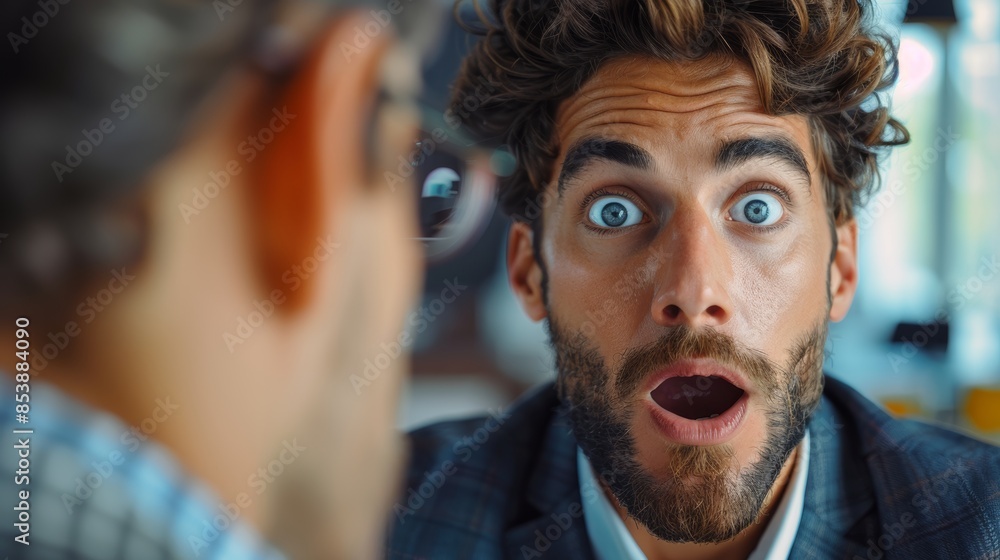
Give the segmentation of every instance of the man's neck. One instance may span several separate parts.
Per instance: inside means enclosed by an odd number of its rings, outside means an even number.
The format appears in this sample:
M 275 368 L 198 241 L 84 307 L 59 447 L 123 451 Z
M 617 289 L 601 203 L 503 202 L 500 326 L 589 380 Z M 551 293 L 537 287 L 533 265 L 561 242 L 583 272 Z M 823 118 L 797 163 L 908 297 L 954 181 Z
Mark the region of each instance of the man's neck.
M 199 414 L 196 398 L 183 388 L 198 386 L 188 378 L 172 385 L 171 380 L 150 376 L 141 383 L 134 383 L 123 375 L 108 368 L 87 367 L 79 364 L 51 364 L 46 370 L 44 380 L 57 388 L 67 396 L 99 412 L 113 416 L 130 428 L 133 440 L 141 442 L 156 442 L 166 448 L 185 471 L 210 486 L 220 500 L 231 503 L 241 491 L 246 489 L 245 476 L 234 476 L 233 473 L 253 473 L 258 463 L 259 452 L 247 445 L 240 445 L 242 438 L 232 437 L 225 453 L 206 453 L 205 449 L 215 449 L 218 441 L 226 441 L 201 426 L 215 427 L 223 422 L 205 414 Z M 244 509 L 240 517 L 252 526 L 260 527 L 260 507 Z M 138 375 L 147 374 L 148 370 L 134 368 Z M 159 392 L 145 389 L 156 386 Z
M 659 539 L 647 531 L 641 524 L 627 516 L 624 509 L 605 488 L 605 492 L 637 544 L 648 560 L 746 560 L 756 547 L 766 529 L 771 516 L 780 502 L 785 491 L 797 460 L 799 451 L 797 447 L 787 459 L 764 504 L 764 514 L 760 517 L 760 521 L 752 524 L 734 538 L 724 542 L 707 544 L 670 542 Z

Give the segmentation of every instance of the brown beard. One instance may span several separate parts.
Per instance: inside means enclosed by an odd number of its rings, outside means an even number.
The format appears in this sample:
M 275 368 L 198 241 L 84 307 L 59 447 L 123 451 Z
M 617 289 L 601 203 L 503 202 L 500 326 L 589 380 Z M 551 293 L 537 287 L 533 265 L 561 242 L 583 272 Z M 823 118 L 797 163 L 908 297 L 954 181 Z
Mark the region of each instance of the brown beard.
M 732 338 L 713 329 L 695 331 L 685 327 L 674 327 L 652 344 L 625 352 L 621 368 L 612 376 L 596 348 L 582 333 L 570 333 L 561 329 L 549 311 L 549 338 L 556 355 L 557 388 L 570 417 L 575 437 L 595 471 L 626 511 L 656 537 L 671 542 L 715 543 L 730 540 L 759 519 L 767 497 L 788 457 L 803 437 L 808 420 L 817 406 L 822 392 L 822 362 L 827 323 L 822 321 L 795 343 L 788 365 L 781 369 L 762 354 L 739 346 Z M 769 436 L 762 443 L 759 460 L 734 472 L 737 465 L 731 445 L 698 446 L 669 444 L 663 450 L 669 457 L 669 467 L 663 472 L 650 472 L 638 460 L 635 443 L 629 427 L 633 412 L 627 404 L 636 401 L 641 383 L 654 370 L 679 360 L 706 356 L 745 373 L 758 395 L 764 395 Z

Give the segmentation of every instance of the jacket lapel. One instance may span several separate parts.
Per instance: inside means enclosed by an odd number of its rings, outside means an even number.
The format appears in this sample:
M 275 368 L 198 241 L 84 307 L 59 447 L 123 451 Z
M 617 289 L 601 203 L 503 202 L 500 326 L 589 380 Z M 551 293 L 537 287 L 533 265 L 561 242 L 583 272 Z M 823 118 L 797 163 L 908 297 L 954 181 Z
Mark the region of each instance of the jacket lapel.
M 583 516 L 576 461 L 576 443 L 564 407 L 558 407 L 553 413 L 540 447 L 539 456 L 527 481 L 525 500 L 531 512 L 524 521 L 514 524 L 505 534 L 506 557 L 512 560 L 527 560 L 535 558 L 569 558 L 590 560 L 594 558 Z
M 877 535 L 878 530 L 873 487 L 870 473 L 864 459 L 858 451 L 860 443 L 854 440 L 855 427 L 825 394 L 809 425 L 811 443 L 809 468 L 802 519 L 789 558 L 804 559 L 859 556 L 867 559 L 867 540 Z

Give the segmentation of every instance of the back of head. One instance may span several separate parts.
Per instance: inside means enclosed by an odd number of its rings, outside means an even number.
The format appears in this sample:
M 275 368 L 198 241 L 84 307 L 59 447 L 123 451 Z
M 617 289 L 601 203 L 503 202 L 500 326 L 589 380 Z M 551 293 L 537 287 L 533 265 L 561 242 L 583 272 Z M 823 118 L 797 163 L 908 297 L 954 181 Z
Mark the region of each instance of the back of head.
M 367 556 L 374 550 L 401 455 L 393 417 L 405 356 L 400 356 L 377 385 L 356 394 L 348 378 L 388 334 L 399 332 L 419 281 L 413 200 L 379 191 L 373 169 L 389 166 L 412 145 L 413 117 L 378 95 L 386 89 L 386 63 L 411 62 L 393 28 L 405 39 L 413 21 L 427 12 L 416 1 L 391 12 L 359 0 L 104 1 L 16 0 L 0 8 L 10 47 L 2 53 L 5 78 L 0 90 L 0 335 L 6 348 L 14 347 L 15 327 L 30 321 L 30 382 L 55 388 L 75 405 L 59 408 L 54 400 L 38 402 L 36 418 L 48 417 L 47 425 L 87 432 L 91 423 L 140 429 L 135 448 L 115 449 L 137 465 L 150 447 L 165 451 L 191 479 L 206 484 L 222 506 L 240 503 L 238 518 L 300 555 Z M 65 446 L 78 456 L 59 477 L 35 478 L 34 485 L 77 500 L 72 468 L 90 469 L 86 440 L 39 436 L 39 446 Z M 138 496 L 104 490 L 103 502 L 140 517 L 156 509 L 137 507 L 157 497 L 139 485 Z M 8 386 L 16 366 L 10 357 L 0 360 L 0 390 Z M 272 465 L 287 466 L 293 457 L 297 466 L 275 482 Z M 104 488 L 126 483 L 130 475 L 116 473 Z M 70 526 L 84 522 L 58 507 Z M 184 540 L 184 554 L 200 551 Z M 177 409 L 164 417 L 163 401 Z M 267 481 L 259 498 L 254 482 Z M 204 510 L 210 523 L 216 503 Z
M 2 16 L 11 48 L 3 52 L 5 73 L 0 118 L 0 223 L 8 237 L 0 257 L 0 305 L 5 319 L 28 308 L 40 315 L 56 315 L 94 275 L 133 260 L 141 250 L 142 240 L 137 231 L 139 217 L 122 210 L 123 202 L 141 195 L 141 184 L 157 163 L 179 145 L 223 76 L 262 44 L 264 30 L 274 19 L 277 2 L 247 0 L 236 7 L 184 2 L 104 2 L 94 5 L 58 2 L 17 1 L 4 4 Z

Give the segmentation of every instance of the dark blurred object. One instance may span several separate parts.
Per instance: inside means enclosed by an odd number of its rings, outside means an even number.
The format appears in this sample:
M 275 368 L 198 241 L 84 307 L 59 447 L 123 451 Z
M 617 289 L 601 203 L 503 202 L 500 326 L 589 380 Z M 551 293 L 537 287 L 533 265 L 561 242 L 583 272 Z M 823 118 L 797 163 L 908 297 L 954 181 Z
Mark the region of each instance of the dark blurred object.
M 952 99 L 958 98 L 951 78 L 949 46 L 951 31 L 958 24 L 953 0 L 909 0 L 903 23 L 928 23 L 940 39 L 943 51 L 942 58 L 942 76 L 937 123 L 940 129 L 951 129 L 956 121 Z M 935 206 L 940 209 L 940 219 L 937 233 L 934 237 L 933 256 L 934 269 L 939 279 L 947 278 L 947 253 L 954 243 L 953 207 L 954 202 L 945 165 L 949 148 L 945 146 L 942 156 L 933 164 Z M 926 345 L 916 345 L 929 351 L 947 352 L 949 325 L 945 323 L 932 335 L 925 332 L 929 339 Z M 912 341 L 914 336 L 922 330 L 921 325 L 902 322 L 897 325 L 892 337 L 892 342 L 903 342 Z
M 910 0 L 907 5 L 907 9 L 904 18 L 904 23 L 955 23 L 957 20 L 953 0 Z
M 434 262 L 428 268 L 425 280 L 425 291 L 432 297 L 445 279 L 459 278 L 462 283 L 470 286 L 472 293 L 496 274 L 504 245 L 508 219 L 497 209 L 480 236 L 469 246 L 446 260 Z M 427 106 L 439 111 L 444 111 L 450 95 L 450 84 L 455 80 L 460 64 L 473 42 L 467 32 L 462 29 L 453 18 L 448 18 L 442 30 L 437 56 L 428 58 L 422 72 L 424 83 L 421 102 Z
M 932 332 L 927 323 L 919 323 L 899 322 L 895 328 L 890 340 L 893 343 L 911 343 L 919 349 L 929 352 L 938 352 L 943 353 L 947 352 L 950 328 L 947 322 L 939 322 L 931 323 L 938 328 Z M 919 343 L 917 337 L 922 334 L 921 338 L 925 338 L 927 342 Z
M 427 112 L 436 118 L 426 117 L 421 139 L 411 153 L 409 161 L 400 163 L 397 176 L 387 172 L 387 179 L 391 176 L 394 183 L 404 183 L 408 174 L 415 180 L 420 220 L 420 236 L 428 263 L 433 264 L 445 261 L 454 255 L 460 254 L 474 244 L 486 228 L 496 206 L 497 195 L 495 190 L 502 168 L 494 162 L 503 160 L 503 154 L 495 150 L 484 150 L 463 136 L 459 127 L 450 127 L 432 111 Z

